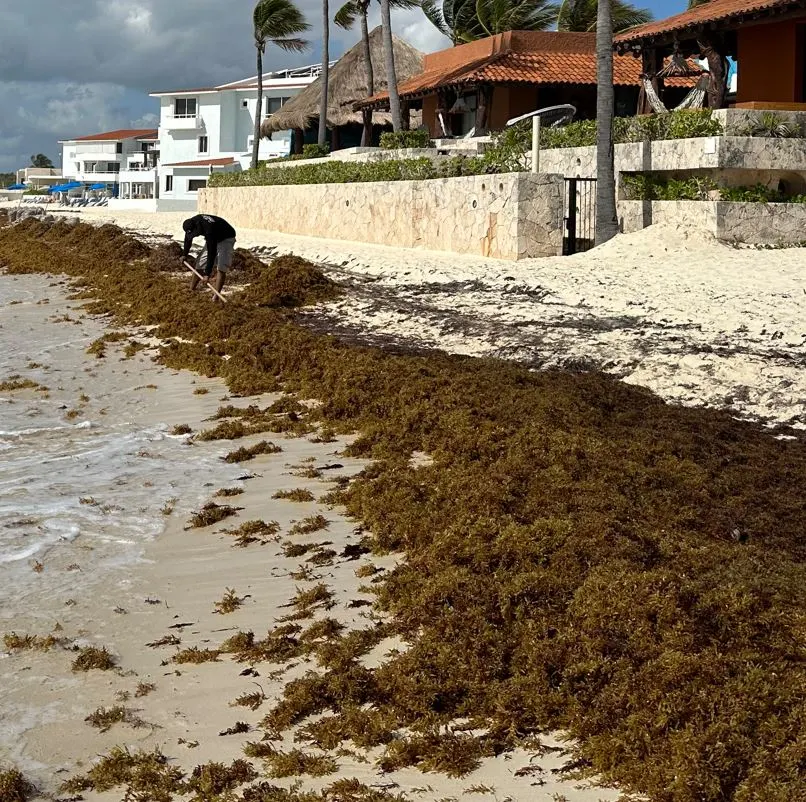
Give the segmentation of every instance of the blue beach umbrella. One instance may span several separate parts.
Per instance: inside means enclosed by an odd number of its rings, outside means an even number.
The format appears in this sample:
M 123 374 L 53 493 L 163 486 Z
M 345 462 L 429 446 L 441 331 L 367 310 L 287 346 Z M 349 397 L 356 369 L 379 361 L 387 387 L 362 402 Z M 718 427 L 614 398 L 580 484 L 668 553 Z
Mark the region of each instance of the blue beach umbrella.
M 27 186 L 23 183 L 15 183 L 6 188 L 12 190 L 23 190 L 27 188 Z
M 74 189 L 83 188 L 83 183 L 75 181 L 71 181 L 66 183 L 59 188 L 63 191 L 68 191 Z
M 89 186 L 89 190 L 102 190 L 106 188 L 106 185 L 103 183 L 96 183 Z

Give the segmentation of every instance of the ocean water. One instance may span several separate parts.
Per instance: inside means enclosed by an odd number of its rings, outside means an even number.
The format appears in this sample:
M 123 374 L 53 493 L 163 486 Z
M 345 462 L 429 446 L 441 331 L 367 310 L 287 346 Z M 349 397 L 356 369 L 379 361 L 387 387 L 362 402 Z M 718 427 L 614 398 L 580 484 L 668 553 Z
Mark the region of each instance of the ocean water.
M 191 398 L 190 376 L 180 377 L 151 363 L 143 354 L 122 362 L 109 346 L 109 355 L 102 360 L 86 354 L 87 346 L 105 331 L 101 321 L 83 315 L 77 302 L 65 302 L 66 285 L 57 279 L 38 276 L 0 276 L 0 384 L 14 375 L 37 382 L 46 390 L 0 391 L 0 633 L 21 620 L 52 622 L 54 612 L 101 581 L 125 581 L 128 567 L 142 558 L 145 545 L 163 531 L 168 520 L 162 509 L 174 506 L 173 515 L 185 515 L 211 497 L 210 482 L 237 476 L 239 469 L 224 465 L 219 458 L 225 449 L 220 443 L 189 445 L 186 437 L 171 434 L 174 424 L 184 422 L 183 399 Z M 213 410 L 223 391 L 216 387 L 208 403 Z

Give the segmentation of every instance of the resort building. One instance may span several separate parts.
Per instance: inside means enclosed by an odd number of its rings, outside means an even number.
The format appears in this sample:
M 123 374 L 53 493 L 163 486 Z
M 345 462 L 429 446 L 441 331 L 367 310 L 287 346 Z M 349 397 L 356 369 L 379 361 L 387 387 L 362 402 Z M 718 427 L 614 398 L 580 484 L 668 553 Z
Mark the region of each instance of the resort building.
M 113 198 L 134 199 L 153 206 L 157 195 L 156 170 L 159 153 L 156 129 L 121 129 L 60 141 L 62 148 L 62 179 L 83 184 L 88 188 L 103 190 Z
M 16 170 L 16 182 L 20 184 L 25 184 L 29 189 L 36 190 L 46 190 L 50 187 L 62 183 L 63 177 L 60 168 L 27 167 Z
M 359 42 L 339 59 L 330 70 L 328 85 L 327 140 L 331 151 L 362 145 L 376 146 L 383 129 L 391 130 L 391 115 L 387 112 L 356 111 L 355 104 L 387 87 L 381 27 L 377 27 L 369 35 L 370 60 L 373 74 L 373 92 L 370 92 L 363 43 Z M 284 137 L 289 128 L 293 131 L 292 152 L 300 155 L 304 144 L 317 142 L 321 92 L 318 78 L 286 105 L 272 113 L 264 120 L 261 131 L 264 137 Z M 399 80 L 404 81 L 422 70 L 424 55 L 410 44 L 393 35 L 393 44 L 396 72 Z M 404 126 L 412 121 L 405 103 L 402 112 L 405 118 Z M 419 113 L 413 123 L 419 124 Z
M 568 103 L 577 109 L 576 119 L 594 119 L 596 108 L 596 58 L 594 33 L 511 31 L 425 55 L 422 72 L 398 85 L 401 103 L 422 110 L 422 122 L 435 138 L 462 136 L 474 129 L 476 135 L 503 128 L 508 120 L 539 108 Z M 639 96 L 641 63 L 627 56 L 616 56 L 614 60 L 614 79 L 617 114 L 625 116 L 635 113 Z M 385 91 L 356 104 L 356 108 L 388 109 L 389 95 Z M 672 82 L 673 90 L 683 97 L 692 80 L 679 78 Z
M 247 79 L 213 87 L 152 92 L 151 96 L 160 99 L 159 137 L 161 158 L 159 174 L 158 206 L 160 210 L 192 210 L 196 208 L 198 190 L 206 185 L 211 174 L 220 171 L 235 171 L 248 168 L 251 162 L 257 100 L 257 76 Z M 276 113 L 298 93 L 313 82 L 319 74 L 322 65 L 316 65 L 268 73 L 263 76 L 263 118 Z M 259 153 L 260 160 L 287 155 L 291 152 L 291 130 L 274 132 L 271 139 L 261 139 Z
M 662 61 L 670 55 L 693 56 L 704 59 L 708 66 L 707 106 L 713 108 L 730 107 L 784 111 L 806 111 L 806 0 L 712 0 L 674 16 L 633 28 L 615 37 L 616 53 L 636 56 L 642 72 L 652 77 L 656 95 L 664 95 L 664 78 L 658 75 Z M 734 98 L 730 92 L 730 83 L 727 77 L 730 57 L 738 64 Z

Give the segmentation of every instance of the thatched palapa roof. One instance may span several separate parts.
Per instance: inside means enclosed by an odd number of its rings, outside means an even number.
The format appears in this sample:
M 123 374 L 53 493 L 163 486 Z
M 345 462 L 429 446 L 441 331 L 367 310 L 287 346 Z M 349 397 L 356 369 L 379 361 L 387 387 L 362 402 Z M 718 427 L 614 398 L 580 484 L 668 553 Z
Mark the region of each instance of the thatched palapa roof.
M 353 104 L 368 97 L 368 84 L 363 55 L 363 47 L 360 41 L 346 52 L 330 70 L 329 81 L 327 125 L 331 127 L 352 123 L 362 123 L 361 112 L 354 111 Z M 317 78 L 299 94 L 286 103 L 280 111 L 265 119 L 261 127 L 261 135 L 266 136 L 275 131 L 307 128 L 313 120 L 318 120 L 319 112 L 321 79 Z M 393 35 L 396 71 L 398 82 L 406 80 L 422 71 L 423 54 L 405 41 Z M 382 31 L 379 25 L 370 34 L 370 49 L 373 68 L 375 93 L 385 90 L 387 86 L 383 54 Z M 391 117 L 388 113 L 376 112 L 374 118 L 375 124 L 391 124 Z

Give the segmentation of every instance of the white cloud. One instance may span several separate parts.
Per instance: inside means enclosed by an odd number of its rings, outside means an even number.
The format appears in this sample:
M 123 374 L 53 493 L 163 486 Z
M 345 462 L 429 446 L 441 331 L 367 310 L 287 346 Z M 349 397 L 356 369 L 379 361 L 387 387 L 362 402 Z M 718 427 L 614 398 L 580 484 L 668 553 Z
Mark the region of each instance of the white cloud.
M 226 4 L 218 0 L 28 0 L 11 8 L 5 3 L 0 14 L 0 172 L 22 166 L 33 151 L 56 156 L 56 139 L 118 127 L 150 127 L 155 121 L 156 101 L 147 97 L 148 91 L 218 84 L 255 74 L 255 56 L 251 27 L 251 2 Z M 313 26 L 307 35 L 312 48 L 298 55 L 268 47 L 264 62 L 266 70 L 315 63 L 321 54 L 320 0 L 298 0 L 299 6 Z M 396 33 L 426 53 L 450 45 L 416 9 L 393 12 L 393 26 Z M 331 55 L 336 58 L 358 41 L 358 29 L 346 32 L 333 25 L 331 29 Z M 376 3 L 370 17 L 373 26 L 380 22 Z

